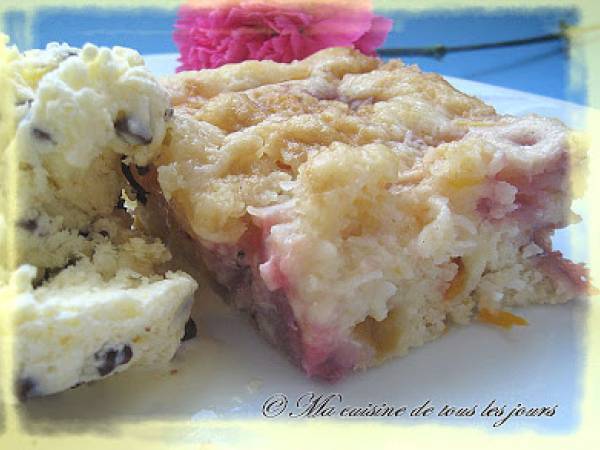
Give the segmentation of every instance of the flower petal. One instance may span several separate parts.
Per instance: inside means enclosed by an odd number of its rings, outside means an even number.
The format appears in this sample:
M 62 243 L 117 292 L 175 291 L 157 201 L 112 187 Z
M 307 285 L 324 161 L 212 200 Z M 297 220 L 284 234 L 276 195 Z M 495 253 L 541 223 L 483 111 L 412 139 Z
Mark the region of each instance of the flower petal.
M 179 10 L 172 37 L 180 52 L 178 71 L 214 67 L 231 62 L 238 62 L 248 59 L 270 59 L 282 62 L 289 62 L 295 59 L 301 59 L 319 50 L 334 46 L 353 46 L 364 53 L 373 54 L 376 48 L 383 42 L 393 23 L 389 19 L 373 16 L 370 0 L 355 0 L 352 7 L 315 5 L 302 8 L 279 4 L 275 6 L 250 0 L 237 3 L 215 1 L 218 5 L 213 8 L 207 7 L 209 1 L 196 2 L 196 6 L 184 5 Z
M 361 37 L 355 44 L 355 48 L 368 55 L 374 55 L 377 48 L 383 44 L 387 36 L 393 25 L 393 21 L 391 19 L 380 16 L 375 16 L 372 20 L 370 30 Z

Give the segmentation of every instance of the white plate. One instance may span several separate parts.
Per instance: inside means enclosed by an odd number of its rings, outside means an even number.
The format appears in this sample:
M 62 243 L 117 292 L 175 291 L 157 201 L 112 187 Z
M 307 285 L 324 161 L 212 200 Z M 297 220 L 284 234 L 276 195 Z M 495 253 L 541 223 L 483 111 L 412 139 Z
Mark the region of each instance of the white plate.
M 25 408 L 31 432 L 47 432 L 57 425 L 63 430 L 71 424 L 73 431 L 102 430 L 109 421 L 164 417 L 185 419 L 261 417 L 263 402 L 275 393 L 284 393 L 289 399 L 289 411 L 295 411 L 294 402 L 304 393 L 341 393 L 343 401 L 331 403 L 337 406 L 367 406 L 372 403 L 414 408 L 428 400 L 437 410 L 445 404 L 461 407 L 478 406 L 478 412 L 493 400 L 510 410 L 519 403 L 527 407 L 558 406 L 553 417 L 513 417 L 496 430 L 514 430 L 521 427 L 563 434 L 576 428 L 580 417 L 578 407 L 581 392 L 582 356 L 581 332 L 585 321 L 586 301 L 577 301 L 567 305 L 530 307 L 519 311 L 530 322 L 529 326 L 506 331 L 478 324 L 452 328 L 446 336 L 411 352 L 406 356 L 360 374 L 355 374 L 334 385 L 310 380 L 258 336 L 246 318 L 229 310 L 206 286 L 200 292 L 195 314 L 199 329 L 199 338 L 184 344 L 170 367 L 152 372 L 130 372 L 54 396 L 31 400 Z M 478 96 L 495 106 L 500 112 L 514 114 L 536 113 L 560 118 L 572 127 L 581 128 L 585 108 L 565 102 L 489 85 L 452 78 L 451 83 L 461 90 Z M 555 240 L 556 246 L 579 262 L 586 259 L 586 229 L 583 223 L 560 232 Z M 469 418 L 405 417 L 389 419 L 406 423 L 440 422 L 450 424 L 476 425 L 489 430 L 497 419 L 477 415 Z M 171 74 L 176 66 L 175 55 L 151 55 L 146 58 L 147 65 L 158 75 Z M 576 203 L 576 210 L 582 214 L 585 202 Z

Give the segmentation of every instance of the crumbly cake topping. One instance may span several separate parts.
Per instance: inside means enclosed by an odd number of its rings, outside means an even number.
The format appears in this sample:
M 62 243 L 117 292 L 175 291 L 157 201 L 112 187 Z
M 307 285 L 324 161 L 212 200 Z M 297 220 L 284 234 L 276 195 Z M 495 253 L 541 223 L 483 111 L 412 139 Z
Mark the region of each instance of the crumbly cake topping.
M 301 196 L 304 188 L 320 192 L 335 190 L 335 184 L 354 176 L 371 156 L 367 184 L 396 183 L 398 175 L 406 179 L 417 172 L 427 146 L 458 140 L 468 132 L 468 121 L 483 121 L 494 115 L 494 110 L 477 99 L 456 91 L 437 74 L 424 74 L 414 66 L 406 66 L 397 61 L 385 64 L 348 49 L 327 49 L 305 60 L 287 65 L 253 61 L 195 73 L 183 73 L 166 80 L 165 84 L 172 94 L 177 118 L 168 134 L 165 147 L 158 160 L 160 184 L 166 196 L 173 198 L 195 217 L 192 226 L 199 237 L 216 242 L 235 242 L 247 228 L 248 208 L 282 203 L 291 198 Z M 295 190 L 288 182 L 301 179 Z M 334 185 L 323 185 L 324 178 Z
M 450 304 L 472 304 L 473 300 L 497 310 L 504 295 L 474 291 L 484 271 L 516 261 L 520 246 L 531 244 L 533 229 L 564 227 L 569 221 L 570 190 L 568 172 L 582 162 L 581 148 L 572 151 L 570 133 L 560 121 L 533 116 L 518 118 L 499 115 L 480 100 L 457 91 L 441 77 L 395 61 L 384 63 L 349 49 L 329 49 L 290 65 L 255 61 L 198 72 L 180 73 L 163 82 L 174 98 L 175 115 L 156 163 L 160 187 L 184 228 L 210 249 L 234 244 L 261 230 L 260 276 L 270 291 L 284 290 L 307 339 L 328 334 L 323 330 L 348 330 L 367 317 L 382 321 L 397 307 L 410 308 L 405 292 L 434 308 L 432 322 L 439 327 Z M 505 239 L 516 245 L 509 257 L 498 252 Z M 472 308 L 465 306 L 457 321 L 465 321 Z M 453 293 L 446 303 L 437 303 L 449 289 Z M 457 277 L 463 282 L 450 288 Z

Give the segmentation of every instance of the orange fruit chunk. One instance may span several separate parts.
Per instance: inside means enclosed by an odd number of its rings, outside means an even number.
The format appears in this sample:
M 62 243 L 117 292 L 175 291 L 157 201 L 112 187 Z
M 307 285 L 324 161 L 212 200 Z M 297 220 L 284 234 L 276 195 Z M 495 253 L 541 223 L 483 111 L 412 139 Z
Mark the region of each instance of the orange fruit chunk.
M 521 317 L 513 314 L 507 311 L 497 310 L 490 310 L 485 308 L 479 310 L 479 314 L 478 319 L 482 322 L 498 326 L 508 329 L 512 328 L 513 325 L 522 326 L 528 325 L 528 321 Z

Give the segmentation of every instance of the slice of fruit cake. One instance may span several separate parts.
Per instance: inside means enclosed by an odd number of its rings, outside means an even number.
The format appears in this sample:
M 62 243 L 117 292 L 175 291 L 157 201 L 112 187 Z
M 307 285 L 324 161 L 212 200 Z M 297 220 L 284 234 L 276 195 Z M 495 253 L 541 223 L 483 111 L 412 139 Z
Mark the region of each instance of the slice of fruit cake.
M 570 174 L 582 166 L 585 154 L 579 141 L 560 121 L 536 116 L 514 117 L 500 115 L 478 99 L 459 92 L 439 76 L 396 61 L 386 63 L 345 48 L 323 50 L 305 60 L 288 64 L 250 61 L 197 72 L 183 72 L 164 80 L 175 109 L 161 152 L 147 171 L 131 170 L 138 190 L 149 194 L 146 206 L 139 214 L 144 227 L 172 241 L 172 251 L 186 252 L 192 264 L 206 264 L 235 306 L 247 312 L 264 335 L 310 375 L 334 381 L 347 372 L 374 365 L 442 335 L 450 323 L 466 324 L 475 317 L 501 325 L 524 324 L 524 320 L 506 311 L 507 306 L 566 302 L 586 292 L 587 280 L 584 268 L 568 261 L 550 247 L 551 232 L 572 222 Z

